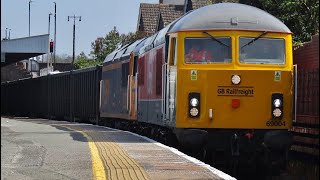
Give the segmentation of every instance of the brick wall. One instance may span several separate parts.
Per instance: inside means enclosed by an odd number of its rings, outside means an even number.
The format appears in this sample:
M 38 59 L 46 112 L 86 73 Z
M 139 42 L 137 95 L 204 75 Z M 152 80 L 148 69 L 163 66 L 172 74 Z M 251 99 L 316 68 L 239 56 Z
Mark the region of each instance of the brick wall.
M 293 58 L 294 64 L 298 64 L 298 69 L 312 69 L 319 68 L 319 35 L 313 35 L 311 41 L 303 44 L 303 46 L 299 47 L 295 47 L 293 48 L 297 50 L 294 50 L 293 54 Z

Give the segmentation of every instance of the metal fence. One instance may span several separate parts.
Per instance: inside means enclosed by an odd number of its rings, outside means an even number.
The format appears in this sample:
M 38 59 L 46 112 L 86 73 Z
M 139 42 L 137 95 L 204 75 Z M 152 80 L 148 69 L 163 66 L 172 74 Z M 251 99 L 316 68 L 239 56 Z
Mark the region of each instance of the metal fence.
M 298 71 L 298 83 L 297 106 L 297 119 L 293 126 L 291 130 L 294 135 L 294 143 L 291 149 L 292 151 L 307 155 L 316 156 L 315 160 L 319 160 L 319 69 L 303 69 Z
M 71 121 L 86 121 L 88 120 L 96 124 L 99 118 L 100 88 L 101 72 L 102 68 L 100 65 L 95 67 L 72 71 L 51 75 L 34 78 L 25 79 L 16 81 L 1 83 L 1 114 L 6 115 L 40 117 L 54 119 L 63 119 Z

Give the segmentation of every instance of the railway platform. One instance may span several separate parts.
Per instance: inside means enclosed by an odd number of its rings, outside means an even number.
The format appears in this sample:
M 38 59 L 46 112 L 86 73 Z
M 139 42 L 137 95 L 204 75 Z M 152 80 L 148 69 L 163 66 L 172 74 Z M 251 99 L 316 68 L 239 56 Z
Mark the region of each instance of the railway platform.
M 139 180 L 148 179 L 152 180 L 179 179 L 210 179 L 214 180 L 223 179 L 236 179 L 221 171 L 187 155 L 173 148 L 169 147 L 145 137 L 129 132 L 95 125 L 62 121 L 56 121 L 44 119 L 14 118 L 9 118 L 1 117 L 1 145 L 5 150 L 1 152 L 1 176 L 8 178 L 19 178 L 24 177 L 52 179 L 56 179 L 56 176 L 50 175 L 50 171 L 43 174 L 46 177 L 40 177 L 33 175 L 45 169 L 55 169 L 56 173 L 62 175 L 66 179 L 116 179 L 120 180 L 124 179 Z M 8 171 L 14 171 L 21 172 L 21 166 L 17 167 L 17 163 L 21 157 L 34 159 L 38 160 L 42 158 L 41 163 L 37 164 L 36 169 L 29 169 L 34 173 L 28 172 L 28 168 L 24 167 L 21 177 L 8 173 Z M 18 142 L 26 142 L 28 141 L 41 149 L 44 153 L 38 153 L 39 157 L 31 157 L 38 154 L 23 154 L 23 151 L 29 152 L 28 148 L 33 146 L 21 146 Z M 73 167 L 66 171 L 62 168 L 69 167 L 70 163 Z M 56 149 L 65 149 L 57 154 Z M 51 167 L 52 164 L 56 164 L 55 168 Z M 11 138 L 14 133 L 14 142 Z M 15 142 L 14 146 L 9 143 Z M 64 162 L 58 165 L 57 162 Z M 26 149 L 21 151 L 21 147 Z M 50 160 L 55 162 L 51 163 Z

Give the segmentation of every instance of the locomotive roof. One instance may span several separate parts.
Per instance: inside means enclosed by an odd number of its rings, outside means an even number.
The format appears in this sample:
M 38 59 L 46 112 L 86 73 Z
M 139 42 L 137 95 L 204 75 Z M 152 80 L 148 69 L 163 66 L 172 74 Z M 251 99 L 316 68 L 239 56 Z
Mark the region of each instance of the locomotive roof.
M 133 51 L 136 46 L 140 44 L 140 42 L 143 42 L 144 38 L 142 39 L 140 39 L 131 43 L 125 45 L 121 47 L 116 49 L 112 52 L 106 56 L 105 61 L 104 59 L 103 63 L 111 62 L 115 60 L 122 58 L 120 57 L 131 55 L 129 54 Z
M 233 29 L 265 31 L 273 31 L 278 32 L 291 33 L 288 27 L 278 19 L 272 15 L 258 8 L 242 4 L 236 3 L 218 3 L 212 5 L 206 6 L 193 11 L 188 14 L 184 16 L 174 24 L 172 26 L 168 32 L 170 33 L 179 31 L 190 30 L 197 30 L 228 29 L 232 30 Z

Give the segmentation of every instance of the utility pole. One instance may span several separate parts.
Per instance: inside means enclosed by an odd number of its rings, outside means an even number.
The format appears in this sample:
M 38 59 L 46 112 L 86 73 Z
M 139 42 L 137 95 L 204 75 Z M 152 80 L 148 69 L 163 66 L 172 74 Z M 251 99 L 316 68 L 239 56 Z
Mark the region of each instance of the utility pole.
M 52 66 L 53 58 L 53 52 L 51 50 L 50 55 L 51 53 L 51 57 L 50 60 L 51 58 L 50 64 L 51 70 L 54 71 L 53 64 Z M 50 42 L 53 42 L 52 38 Z
M 47 74 L 49 74 L 49 64 L 50 58 L 49 53 L 49 49 L 48 47 L 47 60 Z M 49 15 L 49 19 L 48 30 L 49 38 L 50 36 L 50 18 L 52 14 L 50 11 Z
M 54 54 L 53 58 L 54 66 L 56 65 L 56 57 L 55 59 L 56 55 L 56 2 L 54 2 L 55 6 L 55 11 L 54 18 L 55 22 L 54 27 Z
M 31 6 L 30 5 L 32 1 L 30 0 L 29 1 L 29 38 L 30 36 L 30 12 L 31 12 L 30 8 Z M 30 72 L 32 75 L 32 62 L 30 58 L 29 58 Z
M 81 16 L 77 16 L 73 15 L 75 16 L 68 16 L 68 20 L 69 22 L 69 18 L 73 18 L 74 19 L 73 30 L 73 57 L 72 64 L 74 64 L 75 58 L 75 21 L 78 17 L 80 22 L 81 20 Z
M 30 5 L 32 1 L 30 0 L 29 1 L 29 37 L 30 35 Z

